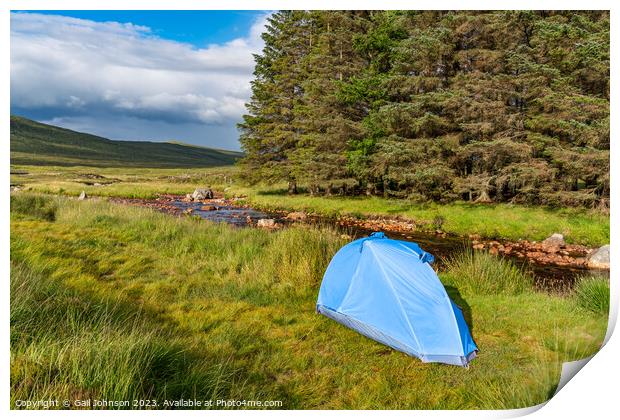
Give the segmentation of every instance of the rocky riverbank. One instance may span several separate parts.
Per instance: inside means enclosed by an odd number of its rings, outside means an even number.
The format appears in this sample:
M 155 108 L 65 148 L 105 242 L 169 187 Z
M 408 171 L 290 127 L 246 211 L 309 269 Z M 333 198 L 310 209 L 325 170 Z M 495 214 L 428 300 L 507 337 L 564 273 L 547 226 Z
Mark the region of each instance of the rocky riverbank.
M 517 258 L 538 264 L 545 264 L 565 267 L 609 269 L 609 249 L 604 247 L 599 249 L 565 243 L 561 234 L 555 234 L 541 242 L 524 240 L 513 241 L 484 239 L 475 234 L 463 239 L 471 244 L 473 249 L 486 250 L 492 254 Z M 407 234 L 422 230 L 429 225 L 419 225 L 413 220 L 398 218 L 358 218 L 351 216 L 341 216 L 334 219 L 327 219 L 319 214 L 301 212 L 269 211 L 270 219 L 252 220 L 249 216 L 247 224 L 271 229 L 281 227 L 289 223 L 314 223 L 326 221 L 342 227 L 349 227 L 372 231 L 382 231 L 399 235 L 406 238 Z M 204 211 L 216 211 L 222 207 L 252 210 L 250 206 L 244 203 L 242 198 L 225 199 L 221 193 L 209 191 L 209 194 L 200 194 L 182 196 L 170 195 L 162 195 L 155 199 L 112 198 L 109 200 L 123 204 L 143 206 L 169 214 L 178 216 L 194 213 L 192 208 L 184 209 L 174 203 L 189 202 L 202 205 L 197 209 Z M 439 237 L 452 236 L 440 230 L 428 232 Z M 203 198 L 207 195 L 213 198 Z M 243 216 L 243 210 L 239 213 Z
M 599 248 L 592 248 L 581 245 L 565 244 L 562 234 L 554 234 L 549 238 L 541 242 L 525 240 L 513 241 L 484 239 L 477 235 L 470 235 L 469 239 L 473 249 L 486 250 L 491 254 L 517 258 L 538 264 L 548 264 L 560 266 L 596 269 L 609 269 L 609 245 Z M 419 229 L 415 221 L 395 219 L 359 219 L 348 216 L 338 217 L 337 223 L 341 226 L 355 226 L 363 229 L 397 233 L 403 235 L 410 233 Z M 433 234 L 443 237 L 449 236 L 449 234 L 440 230 L 435 230 Z

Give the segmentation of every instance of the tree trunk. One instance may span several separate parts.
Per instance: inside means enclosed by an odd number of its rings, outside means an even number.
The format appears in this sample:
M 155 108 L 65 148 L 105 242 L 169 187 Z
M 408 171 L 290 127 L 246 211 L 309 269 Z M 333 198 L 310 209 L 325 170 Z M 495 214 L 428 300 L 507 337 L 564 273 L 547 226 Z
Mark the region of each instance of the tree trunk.
M 288 185 L 288 194 L 293 195 L 293 194 L 297 194 L 297 186 L 296 181 L 292 180 L 289 180 Z
M 491 203 L 492 201 L 486 191 L 483 191 L 479 197 L 474 201 L 477 203 Z

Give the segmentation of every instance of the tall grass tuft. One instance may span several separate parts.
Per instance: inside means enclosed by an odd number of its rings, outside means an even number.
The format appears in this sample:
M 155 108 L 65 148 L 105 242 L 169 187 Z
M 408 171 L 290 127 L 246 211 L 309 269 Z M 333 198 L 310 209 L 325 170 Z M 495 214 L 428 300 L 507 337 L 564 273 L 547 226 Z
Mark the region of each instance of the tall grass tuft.
M 610 305 L 610 290 L 609 279 L 599 276 L 591 275 L 579 278 L 576 283 L 574 292 L 578 305 L 584 309 L 599 314 L 608 314 Z
M 48 196 L 33 194 L 11 194 L 10 201 L 10 208 L 11 212 L 49 221 L 54 221 L 56 218 L 56 213 L 58 206 L 56 200 L 53 198 Z
M 445 277 L 447 282 L 459 289 L 463 293 L 485 295 L 499 294 L 514 295 L 533 290 L 533 279 L 511 261 L 483 252 L 478 252 L 470 250 L 466 250 L 447 259 L 445 263 L 446 270 Z

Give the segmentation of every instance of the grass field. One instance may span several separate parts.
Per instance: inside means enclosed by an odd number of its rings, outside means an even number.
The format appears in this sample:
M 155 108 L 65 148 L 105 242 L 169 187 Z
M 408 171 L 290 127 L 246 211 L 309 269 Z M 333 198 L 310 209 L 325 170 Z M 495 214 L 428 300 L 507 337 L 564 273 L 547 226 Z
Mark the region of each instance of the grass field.
M 160 405 L 167 399 L 189 398 L 212 399 L 282 400 L 282 408 L 424 408 L 432 409 L 513 408 L 534 405 L 551 397 L 557 383 L 562 362 L 586 357 L 599 349 L 607 327 L 607 314 L 583 304 L 583 296 L 554 296 L 532 291 L 517 274 L 513 277 L 518 284 L 492 288 L 453 282 L 463 274 L 457 271 L 440 273 L 449 293 L 463 308 L 481 353 L 468 370 L 452 366 L 426 364 L 368 339 L 313 312 L 322 274 L 333 253 L 346 241 L 331 230 L 299 227 L 273 232 L 211 224 L 189 218 L 175 218 L 141 208 L 126 207 L 99 200 L 79 201 L 60 196 L 35 199 L 22 192 L 11 195 L 11 400 L 57 398 L 156 399 Z M 469 270 L 478 260 L 465 261 L 452 270 Z M 501 266 L 497 272 L 512 272 L 513 268 Z
M 261 209 L 302 210 L 328 216 L 350 215 L 363 218 L 375 216 L 408 218 L 415 221 L 421 229 L 434 230 L 439 227 L 446 232 L 461 235 L 476 234 L 489 238 L 541 240 L 556 232 L 564 234 L 567 242 L 595 246 L 609 243 L 609 215 L 585 209 L 553 209 L 505 204 L 479 205 L 460 202 L 448 204 L 422 204 L 403 200 L 374 197 L 329 197 L 301 194 L 293 196 L 287 195 L 283 185 L 260 186 L 245 186 L 239 179 L 237 168 L 233 166 L 210 168 L 176 169 L 67 167 L 12 165 L 11 183 L 37 192 L 78 196 L 83 189 L 89 195 L 141 198 L 156 198 L 158 194 L 189 194 L 197 187 L 208 185 L 230 195 L 245 195 L 248 203 Z M 92 174 L 102 177 L 93 179 Z

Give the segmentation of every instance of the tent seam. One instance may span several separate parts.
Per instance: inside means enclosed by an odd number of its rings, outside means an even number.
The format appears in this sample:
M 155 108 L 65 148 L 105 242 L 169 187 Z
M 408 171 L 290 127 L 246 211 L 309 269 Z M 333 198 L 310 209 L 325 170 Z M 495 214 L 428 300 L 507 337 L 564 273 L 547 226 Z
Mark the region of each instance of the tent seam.
M 354 280 L 357 276 L 360 269 L 360 266 L 359 261 L 360 259 L 361 261 L 361 256 L 356 266 L 355 270 L 352 276 L 350 281 L 346 292 L 340 302 L 340 304 L 336 312 L 340 312 L 341 309 L 343 304 L 346 300 L 349 295 L 349 294 L 352 289 L 353 282 Z M 360 252 L 360 254 L 362 254 L 363 248 Z
M 378 265 L 386 280 L 389 285 L 392 292 L 395 298 L 398 303 L 400 310 L 406 321 L 412 335 L 422 352 L 421 354 L 424 356 L 425 350 L 418 339 L 414 331 L 412 326 L 406 313 L 399 297 L 395 290 L 391 281 L 388 277 L 387 274 L 380 263 L 376 265 Z M 374 250 L 370 247 L 372 253 L 376 260 L 377 259 Z

